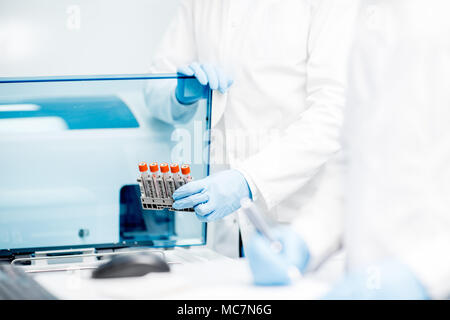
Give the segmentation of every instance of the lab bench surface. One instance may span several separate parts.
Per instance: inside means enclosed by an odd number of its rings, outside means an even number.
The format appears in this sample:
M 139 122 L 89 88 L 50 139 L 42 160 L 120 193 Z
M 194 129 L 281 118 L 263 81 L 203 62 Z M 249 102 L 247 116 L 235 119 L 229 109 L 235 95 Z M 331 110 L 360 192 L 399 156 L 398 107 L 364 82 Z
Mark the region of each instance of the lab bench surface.
M 301 279 L 293 285 L 282 287 L 258 287 L 253 285 L 250 271 L 247 263 L 244 259 L 234 260 L 221 256 L 206 248 L 192 248 L 191 251 L 182 249 L 174 250 L 166 252 L 167 259 L 171 265 L 171 273 L 150 273 L 143 277 L 133 278 L 107 279 L 91 279 L 91 270 L 80 270 L 74 269 L 62 272 L 49 272 L 36 274 L 35 279 L 52 293 L 61 299 L 195 299 L 225 299 L 315 299 L 320 298 L 330 288 L 329 281 L 329 271 L 325 272 L 328 276 L 314 274 Z M 328 269 L 335 271 L 340 268 L 341 259 L 336 259 Z

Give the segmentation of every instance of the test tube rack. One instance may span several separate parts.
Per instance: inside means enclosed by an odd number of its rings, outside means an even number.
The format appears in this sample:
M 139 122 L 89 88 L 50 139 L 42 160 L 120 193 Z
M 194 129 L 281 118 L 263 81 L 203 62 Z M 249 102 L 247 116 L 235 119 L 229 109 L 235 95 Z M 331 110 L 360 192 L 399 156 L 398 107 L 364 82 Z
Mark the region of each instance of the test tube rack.
M 141 205 L 144 210 L 156 210 L 160 211 L 166 209 L 170 211 L 195 212 L 193 208 L 177 210 L 172 207 L 174 201 L 172 197 L 174 191 L 183 185 L 191 181 L 190 170 L 189 164 L 181 166 L 182 175 L 181 176 L 178 164 L 171 164 L 169 174 L 169 167 L 167 163 L 162 163 L 159 165 L 155 162 L 151 163 L 149 167 L 145 162 L 141 162 L 139 165 L 140 174 L 137 179 L 140 188 L 141 196 Z

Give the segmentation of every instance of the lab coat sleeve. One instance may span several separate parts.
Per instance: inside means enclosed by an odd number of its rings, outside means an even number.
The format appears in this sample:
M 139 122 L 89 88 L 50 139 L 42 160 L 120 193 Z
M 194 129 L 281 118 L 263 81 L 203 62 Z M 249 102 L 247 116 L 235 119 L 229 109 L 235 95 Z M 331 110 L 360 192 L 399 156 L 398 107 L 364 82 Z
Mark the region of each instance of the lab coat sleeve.
M 175 15 L 174 19 L 169 26 L 153 58 L 149 73 L 176 73 L 178 67 L 185 65 L 197 60 L 193 20 L 193 0 L 182 0 Z M 194 116 L 197 109 L 197 103 L 186 105 L 179 103 L 175 96 L 175 90 L 177 83 L 173 78 L 168 80 L 148 81 L 145 86 L 144 94 L 147 107 L 150 109 L 152 116 L 165 122 L 174 124 L 179 123 L 186 123 Z
M 322 173 L 326 177 L 315 195 L 314 204 L 320 203 L 319 206 L 311 204 L 314 202 L 308 202 L 302 213 L 292 223 L 294 230 L 301 235 L 307 245 L 310 256 L 306 271 L 313 271 L 318 269 L 320 265 L 341 248 L 344 228 L 344 201 L 343 184 L 344 164 L 341 151 L 332 158 L 328 162 Z
M 338 163 L 327 166 L 328 160 L 338 157 L 340 149 L 340 137 L 345 101 L 347 59 L 352 38 L 355 15 L 358 7 L 356 1 L 315 1 L 311 0 L 312 17 L 309 40 L 309 57 L 307 63 L 307 109 L 285 132 L 280 138 L 272 142 L 262 151 L 236 166 L 246 177 L 255 200 L 264 202 L 269 210 L 306 185 L 323 170 L 332 171 L 331 175 L 335 178 L 320 186 L 321 208 L 302 208 L 303 214 L 298 216 L 293 227 L 301 234 L 308 246 L 311 258 L 310 268 L 314 268 L 339 247 L 342 234 L 341 188 L 338 177 L 342 168 Z
M 307 110 L 300 115 L 298 119 L 287 128 L 280 138 L 271 142 L 260 152 L 235 166 L 250 181 L 249 186 L 253 188 L 252 193 L 255 198 L 261 197 L 269 210 L 307 184 L 313 178 L 332 156 L 340 150 L 340 130 L 342 125 L 345 100 L 346 63 L 355 11 L 354 1 L 313 1 L 315 5 L 312 5 L 313 16 L 310 28 L 309 47 L 309 56 L 307 64 L 307 96 L 306 100 Z

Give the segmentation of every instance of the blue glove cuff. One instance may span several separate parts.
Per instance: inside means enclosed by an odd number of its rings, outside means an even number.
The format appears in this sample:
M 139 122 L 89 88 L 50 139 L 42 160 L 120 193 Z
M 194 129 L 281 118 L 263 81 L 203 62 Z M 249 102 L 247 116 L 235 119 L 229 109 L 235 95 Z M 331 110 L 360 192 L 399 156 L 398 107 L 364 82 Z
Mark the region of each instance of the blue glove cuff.
M 241 177 L 242 186 L 241 184 L 240 191 L 240 200 L 245 198 L 249 198 L 252 200 L 253 200 L 252 193 L 249 185 L 245 177 L 239 170 L 233 169 L 231 170 L 235 172 Z
M 177 86 L 175 92 L 175 97 L 179 103 L 185 105 L 189 105 L 194 103 L 203 98 L 206 98 L 208 94 L 208 86 L 202 86 L 196 78 L 178 78 Z

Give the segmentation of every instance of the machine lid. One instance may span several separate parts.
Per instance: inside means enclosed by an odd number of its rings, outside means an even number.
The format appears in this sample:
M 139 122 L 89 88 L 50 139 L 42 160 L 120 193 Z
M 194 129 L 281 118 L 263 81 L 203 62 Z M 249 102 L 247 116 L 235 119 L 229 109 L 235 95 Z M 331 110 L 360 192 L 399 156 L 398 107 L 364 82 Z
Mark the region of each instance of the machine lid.
M 140 201 L 141 193 L 137 180 L 141 173 L 137 167 L 140 162 L 153 163 L 190 164 L 192 179 L 201 179 L 209 174 L 209 159 L 211 91 L 205 89 L 197 103 L 181 107 L 173 97 L 176 86 L 191 81 L 197 85 L 197 80 L 191 77 L 163 74 L 125 75 L 21 78 L 0 78 L 0 164 L 0 257 L 37 251 L 84 248 L 88 247 L 105 248 L 136 246 L 165 247 L 202 245 L 206 243 L 206 224 L 199 221 L 192 212 L 143 209 Z M 176 121 L 171 113 L 177 107 L 183 108 L 183 116 Z

